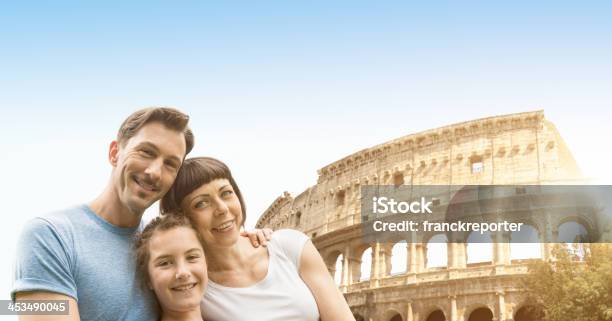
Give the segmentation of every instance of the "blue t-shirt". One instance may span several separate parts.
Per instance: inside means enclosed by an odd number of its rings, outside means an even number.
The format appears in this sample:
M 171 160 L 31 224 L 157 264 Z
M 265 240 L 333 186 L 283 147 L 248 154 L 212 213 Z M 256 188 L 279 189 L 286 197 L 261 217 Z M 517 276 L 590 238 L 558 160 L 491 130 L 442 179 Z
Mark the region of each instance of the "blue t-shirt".
M 32 219 L 25 227 L 18 243 L 14 285 L 11 295 L 14 299 L 16 292 L 41 291 L 59 293 L 72 297 L 77 300 L 81 320 L 158 320 L 153 293 L 147 290 L 142 290 L 135 272 L 135 261 L 132 246 L 135 234 L 141 230 L 142 226 L 134 228 L 123 228 L 112 225 L 96 215 L 86 204 L 78 207 Z

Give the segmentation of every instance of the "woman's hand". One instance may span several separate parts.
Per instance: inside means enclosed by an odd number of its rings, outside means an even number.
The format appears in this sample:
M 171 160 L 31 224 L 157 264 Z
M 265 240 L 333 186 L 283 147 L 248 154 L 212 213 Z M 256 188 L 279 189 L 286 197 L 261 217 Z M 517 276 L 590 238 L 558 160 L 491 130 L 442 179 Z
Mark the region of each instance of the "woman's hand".
M 240 233 L 241 236 L 249 238 L 253 247 L 259 247 L 260 244 L 265 247 L 267 246 L 267 242 L 271 239 L 273 231 L 271 229 L 267 228 L 262 228 L 264 229 L 255 229 L 251 231 L 245 231 Z

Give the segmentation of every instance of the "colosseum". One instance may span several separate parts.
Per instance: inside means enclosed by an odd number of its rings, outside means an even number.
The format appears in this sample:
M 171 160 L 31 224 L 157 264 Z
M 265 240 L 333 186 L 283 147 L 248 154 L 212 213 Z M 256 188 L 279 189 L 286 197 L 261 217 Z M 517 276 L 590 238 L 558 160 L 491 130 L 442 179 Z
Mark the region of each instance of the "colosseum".
M 547 243 L 519 244 L 501 242 L 473 245 L 468 242 L 468 237 L 440 243 L 432 242 L 433 235 L 412 242 L 384 243 L 366 243 L 362 237 L 361 216 L 361 187 L 367 185 L 508 185 L 567 184 L 581 179 L 581 174 L 573 157 L 554 125 L 544 117 L 543 110 L 473 120 L 409 135 L 359 151 L 319 169 L 317 183 L 294 197 L 286 192 L 275 200 L 258 220 L 257 227 L 290 228 L 301 230 L 311 237 L 344 295 L 357 320 L 406 321 L 420 321 L 531 320 L 535 318 L 521 291 L 516 277 L 526 273 L 530 260 L 549 258 L 551 245 Z M 555 229 L 536 233 L 541 241 L 559 230 Z

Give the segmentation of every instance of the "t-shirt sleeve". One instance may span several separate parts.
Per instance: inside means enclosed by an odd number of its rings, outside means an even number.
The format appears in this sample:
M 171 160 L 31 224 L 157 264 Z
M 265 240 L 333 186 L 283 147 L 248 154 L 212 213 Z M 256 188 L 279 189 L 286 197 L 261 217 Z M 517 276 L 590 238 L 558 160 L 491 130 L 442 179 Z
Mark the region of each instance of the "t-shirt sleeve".
M 299 269 L 300 265 L 300 260 L 302 251 L 306 243 L 309 239 L 309 237 L 303 233 L 299 231 L 290 229 L 281 229 L 273 232 L 272 236 L 278 245 L 292 263 Z
M 19 239 L 17 247 L 14 280 L 13 288 L 11 292 L 11 298 L 15 298 L 16 293 L 20 292 L 37 291 L 53 292 L 67 295 L 77 299 L 76 285 L 71 262 L 71 244 L 67 244 L 66 235 L 62 235 L 51 222 L 42 218 L 35 218 L 27 223 Z

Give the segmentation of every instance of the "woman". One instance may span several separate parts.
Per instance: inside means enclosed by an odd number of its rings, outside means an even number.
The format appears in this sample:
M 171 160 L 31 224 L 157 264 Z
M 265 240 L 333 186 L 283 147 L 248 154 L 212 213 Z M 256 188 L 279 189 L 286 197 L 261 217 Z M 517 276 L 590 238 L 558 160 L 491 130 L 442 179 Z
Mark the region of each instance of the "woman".
M 142 284 L 154 292 L 161 309 L 161 321 L 188 320 L 202 321 L 200 302 L 208 282 L 206 261 L 202 244 L 202 239 L 185 216 L 173 215 L 167 215 L 155 218 L 146 226 L 135 242 L 135 249 L 138 273 L 142 278 Z
M 204 250 L 207 254 L 208 288 L 202 301 L 203 318 L 211 321 L 251 319 L 256 320 L 354 320 L 346 302 L 334 283 L 320 255 L 306 235 L 295 230 L 281 230 L 274 233 L 266 248 L 253 248 L 245 238 L 239 237 L 239 229 L 243 226 L 246 216 L 246 210 L 241 193 L 229 169 L 224 163 L 212 158 L 200 157 L 185 160 L 172 188 L 161 201 L 162 214 L 183 213 L 191 219 L 203 239 Z

